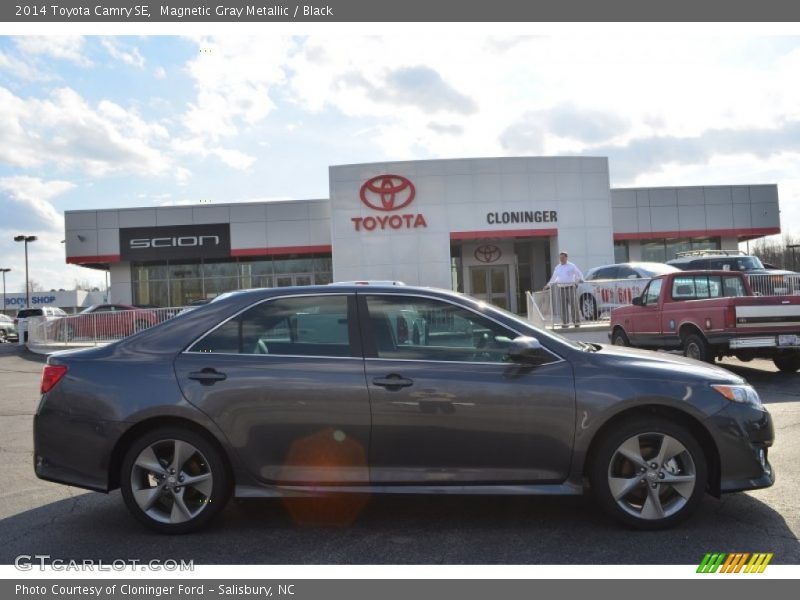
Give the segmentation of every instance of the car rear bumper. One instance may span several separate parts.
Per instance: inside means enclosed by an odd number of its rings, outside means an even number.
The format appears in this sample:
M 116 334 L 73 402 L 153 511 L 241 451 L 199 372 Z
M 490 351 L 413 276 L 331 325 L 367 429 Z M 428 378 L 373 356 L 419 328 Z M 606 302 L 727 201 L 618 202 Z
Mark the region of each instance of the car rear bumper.
M 114 442 L 121 436 L 124 424 L 72 418 L 68 415 L 54 411 L 46 411 L 34 416 L 34 450 L 33 457 L 35 474 L 41 479 L 97 491 L 109 491 L 109 465 Z
M 770 414 L 765 410 L 760 410 L 741 404 L 733 403 L 709 418 L 707 423 L 716 443 L 720 459 L 720 491 L 724 493 L 770 487 L 775 482 L 775 474 L 768 459 L 769 450 L 774 440 L 774 429 Z
M 784 334 L 759 335 L 743 337 L 733 337 L 729 339 L 729 348 L 734 349 L 767 348 L 785 349 L 789 350 L 796 349 L 800 349 L 800 336 L 792 333 Z

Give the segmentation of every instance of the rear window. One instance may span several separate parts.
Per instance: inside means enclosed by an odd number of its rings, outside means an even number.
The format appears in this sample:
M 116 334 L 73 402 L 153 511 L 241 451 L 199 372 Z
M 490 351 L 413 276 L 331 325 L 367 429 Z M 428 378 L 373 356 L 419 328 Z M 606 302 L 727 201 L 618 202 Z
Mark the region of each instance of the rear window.
M 673 279 L 672 290 L 672 300 L 690 300 L 725 297 L 737 297 L 747 295 L 741 278 L 732 276 L 728 277 L 721 277 L 717 275 L 696 275 L 692 276 L 678 276 Z
M 28 318 L 38 316 L 43 316 L 43 309 L 22 309 L 17 314 L 17 318 Z

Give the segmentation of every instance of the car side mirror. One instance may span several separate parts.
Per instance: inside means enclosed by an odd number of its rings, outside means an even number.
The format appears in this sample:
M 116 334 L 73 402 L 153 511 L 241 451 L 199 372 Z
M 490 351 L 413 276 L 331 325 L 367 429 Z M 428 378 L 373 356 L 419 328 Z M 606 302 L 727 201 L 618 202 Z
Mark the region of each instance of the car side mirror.
M 632 299 L 632 304 L 638 306 L 642 306 L 644 305 L 644 301 L 642 296 L 637 296 Z
M 524 361 L 536 357 L 542 349 L 542 346 L 538 339 L 527 336 L 520 336 L 510 341 L 508 349 L 508 355 L 509 359 L 517 361 Z

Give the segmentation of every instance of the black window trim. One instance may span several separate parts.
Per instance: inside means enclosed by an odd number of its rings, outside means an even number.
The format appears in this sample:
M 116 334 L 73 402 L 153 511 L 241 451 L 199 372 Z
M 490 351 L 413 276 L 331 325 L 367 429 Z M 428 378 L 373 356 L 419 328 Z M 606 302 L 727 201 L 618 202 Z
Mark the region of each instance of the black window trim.
M 337 360 L 363 360 L 357 304 L 354 292 L 318 293 L 290 294 L 285 294 L 262 299 L 243 308 L 223 320 L 188 344 L 181 354 L 185 354 L 209 356 L 225 356 L 254 357 L 307 358 Z M 341 297 L 345 297 L 347 301 L 348 333 L 351 356 L 310 355 L 302 354 L 262 354 L 223 352 L 203 352 L 191 350 L 192 348 L 216 330 L 245 312 L 262 304 L 282 299 L 287 299 L 307 297 Z

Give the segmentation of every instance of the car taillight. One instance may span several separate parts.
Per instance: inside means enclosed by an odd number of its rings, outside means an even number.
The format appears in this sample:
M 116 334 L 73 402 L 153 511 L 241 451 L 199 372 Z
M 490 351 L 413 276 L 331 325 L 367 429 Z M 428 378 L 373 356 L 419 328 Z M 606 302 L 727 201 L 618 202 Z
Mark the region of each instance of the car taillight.
M 42 395 L 50 391 L 67 373 L 67 367 L 62 365 L 46 365 L 43 370 L 40 391 Z
M 736 326 L 736 308 L 733 304 L 727 307 L 725 314 L 725 328 L 732 328 Z

